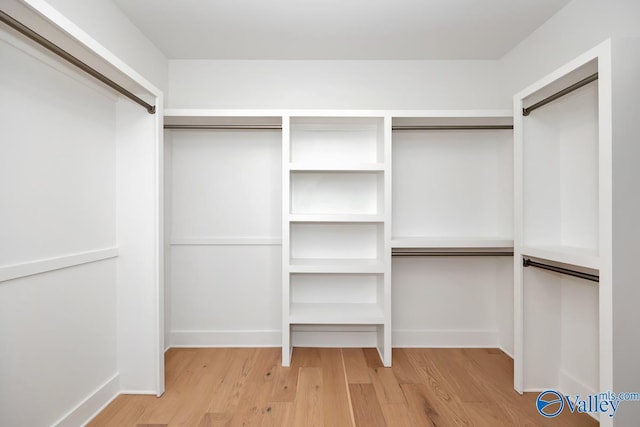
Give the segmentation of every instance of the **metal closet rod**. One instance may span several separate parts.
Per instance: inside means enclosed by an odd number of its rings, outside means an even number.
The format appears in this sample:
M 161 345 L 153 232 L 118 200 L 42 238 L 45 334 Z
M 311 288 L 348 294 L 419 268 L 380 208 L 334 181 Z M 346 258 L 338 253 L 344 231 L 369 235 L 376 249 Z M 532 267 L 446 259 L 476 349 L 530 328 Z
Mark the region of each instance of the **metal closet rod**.
M 396 125 L 392 126 L 392 130 L 397 131 L 404 131 L 427 130 L 509 130 L 513 129 L 513 125 Z
M 596 282 L 599 282 L 599 276 L 569 269 L 555 266 L 543 263 L 537 262 L 527 258 L 523 258 L 523 267 L 528 267 L 530 266 L 535 267 L 576 277 Z
M 496 251 L 492 252 L 488 251 L 484 252 L 474 251 L 398 251 L 392 250 L 392 256 L 411 257 L 434 256 L 463 256 L 467 257 L 472 256 L 513 256 L 513 251 Z
M 186 124 L 165 124 L 163 129 L 178 130 L 282 130 L 282 125 L 258 124 L 208 124 L 204 125 Z
M 17 31 L 25 36 L 93 77 L 125 96 L 143 107 L 151 114 L 156 113 L 156 107 L 148 103 L 143 100 L 90 66 L 83 62 L 60 47 L 42 36 L 4 12 L 0 10 L 0 21 Z
M 532 105 L 530 107 L 524 108 L 522 112 L 523 116 L 527 116 L 533 111 L 545 105 L 570 93 L 598 79 L 598 74 L 597 72 L 593 74 L 576 83 Z

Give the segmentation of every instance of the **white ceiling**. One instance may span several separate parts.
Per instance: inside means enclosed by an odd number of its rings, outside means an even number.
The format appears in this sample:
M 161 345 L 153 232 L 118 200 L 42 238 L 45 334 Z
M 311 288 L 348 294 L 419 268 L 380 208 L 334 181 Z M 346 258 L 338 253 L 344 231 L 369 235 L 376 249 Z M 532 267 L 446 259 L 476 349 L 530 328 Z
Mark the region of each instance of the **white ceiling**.
M 571 0 L 114 0 L 124 12 L 170 59 L 498 59 Z

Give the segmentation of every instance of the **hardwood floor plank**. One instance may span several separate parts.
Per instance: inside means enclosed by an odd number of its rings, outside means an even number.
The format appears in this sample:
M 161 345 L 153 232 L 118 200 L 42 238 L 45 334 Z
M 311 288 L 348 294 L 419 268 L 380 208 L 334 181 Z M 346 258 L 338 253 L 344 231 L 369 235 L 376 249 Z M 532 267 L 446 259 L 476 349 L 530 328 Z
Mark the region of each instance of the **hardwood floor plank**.
M 421 350 L 413 349 L 406 349 L 393 349 L 393 364 L 392 368 L 399 384 L 416 383 L 420 381 L 420 374 L 409 358 L 408 353 L 414 353 Z
M 324 424 L 327 426 L 352 426 L 352 415 L 349 400 L 347 384 L 341 350 L 337 348 L 325 348 L 320 350 L 322 374 L 323 397 L 324 413 Z
M 300 367 L 321 367 L 320 349 L 316 348 L 295 347 L 292 356 L 292 360 L 298 359 L 298 363 Z
M 260 425 L 267 411 L 269 398 L 272 392 L 275 378 L 274 372 L 280 368 L 281 356 L 279 349 L 275 348 L 260 348 L 256 357 L 256 361 L 254 366 L 250 373 L 245 387 L 241 394 L 237 407 L 233 414 L 229 426 L 251 426 Z
M 322 369 L 318 367 L 303 367 L 299 369 L 298 390 L 294 404 L 293 426 L 298 426 L 319 427 L 324 425 L 323 383 Z
M 488 398 L 479 385 L 474 376 L 470 375 L 468 369 L 469 359 L 463 354 L 461 349 L 454 348 L 452 349 L 429 349 L 428 354 L 422 357 L 430 359 L 426 366 L 437 366 L 437 369 L 447 381 L 450 389 L 460 402 L 486 402 Z
M 257 362 L 260 353 L 255 349 L 234 349 L 232 362 L 215 386 L 207 408 L 208 413 L 222 414 L 227 413 L 230 419 L 237 407 L 250 375 Z
M 202 356 L 196 357 L 193 362 L 189 366 L 187 372 L 190 379 L 188 383 L 182 391 L 177 408 L 168 423 L 172 426 L 193 426 L 198 424 L 202 418 L 202 414 L 207 412 L 209 402 L 214 391 L 219 378 L 227 371 L 229 366 L 234 360 L 235 349 L 202 349 Z
M 368 368 L 374 368 L 383 367 L 383 365 L 378 352 L 376 348 L 363 348 L 362 351 L 364 355 Z
M 147 409 L 145 402 L 149 402 L 152 397 L 148 396 L 132 395 L 122 395 L 117 398 L 104 410 L 87 425 L 94 427 L 108 427 L 135 426 Z
M 267 404 L 267 409 L 261 424 L 262 427 L 283 427 L 292 425 L 291 417 L 293 413 L 293 402 L 271 402 Z
M 383 427 L 387 426 L 377 397 L 374 389 L 371 384 L 351 384 L 349 387 L 351 399 L 353 407 L 354 417 L 356 427 Z
M 297 352 L 295 357 L 293 357 L 289 367 L 281 367 L 277 370 L 272 393 L 270 400 L 273 402 L 294 402 L 297 390 L 297 384 L 298 380 L 301 357 L 297 357 Z
M 423 393 L 418 384 L 403 384 L 400 386 L 407 401 L 407 407 L 416 421 L 417 425 L 428 427 L 436 427 L 432 420 L 440 418 L 438 411 L 432 403 L 431 398 Z
M 223 427 L 228 425 L 230 420 L 229 419 L 229 415 L 226 413 L 205 413 L 197 425 L 199 427 Z
M 429 400 L 439 417 L 431 419 L 437 425 L 463 425 L 461 426 L 473 425 L 467 418 L 461 403 L 456 397 L 446 379 L 438 369 L 438 367 L 426 359 L 427 367 L 419 369 L 424 379 L 424 383 L 419 384 L 417 389 L 422 399 Z
M 385 420 L 388 426 L 399 427 L 414 427 L 419 425 L 416 421 L 415 417 L 410 413 L 407 403 L 394 403 L 392 404 L 382 404 L 381 407 Z
M 406 401 L 398 383 L 397 379 L 394 374 L 392 368 L 370 368 L 370 371 L 369 371 L 373 386 L 379 401 L 381 404 L 396 403 L 406 403 Z
M 342 350 L 347 378 L 349 384 L 368 384 L 372 382 L 369 375 L 369 367 L 363 351 L 361 348 L 346 348 Z

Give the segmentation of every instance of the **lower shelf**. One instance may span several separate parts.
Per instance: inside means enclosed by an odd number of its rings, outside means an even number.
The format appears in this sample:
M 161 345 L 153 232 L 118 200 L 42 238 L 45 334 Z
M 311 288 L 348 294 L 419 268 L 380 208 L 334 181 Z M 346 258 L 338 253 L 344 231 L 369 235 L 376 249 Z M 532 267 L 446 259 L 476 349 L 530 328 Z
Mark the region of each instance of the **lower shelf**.
M 290 273 L 384 273 L 385 269 L 383 261 L 378 259 L 291 259 L 289 269 Z
M 384 324 L 384 314 L 382 309 L 378 304 L 372 303 L 359 304 L 349 303 L 296 303 L 291 304 L 290 315 L 290 324 Z

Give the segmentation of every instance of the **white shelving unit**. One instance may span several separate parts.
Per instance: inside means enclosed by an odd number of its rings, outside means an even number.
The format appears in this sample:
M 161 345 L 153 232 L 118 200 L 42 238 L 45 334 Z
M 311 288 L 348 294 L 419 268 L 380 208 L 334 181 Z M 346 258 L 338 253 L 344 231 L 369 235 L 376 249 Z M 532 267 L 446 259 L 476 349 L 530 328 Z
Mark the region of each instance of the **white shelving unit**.
M 394 346 L 415 347 L 500 347 L 508 353 L 512 353 L 511 262 L 510 255 L 513 249 L 512 228 L 512 150 L 513 140 L 511 111 L 490 110 L 407 112 L 393 117 L 393 222 L 392 226 Z
M 378 115 L 347 116 L 285 116 L 283 122 L 283 231 L 283 366 L 289 366 L 293 346 L 308 345 L 309 339 L 304 339 L 297 343 L 295 337 L 296 327 L 302 333 L 310 327 L 329 328 L 325 335 L 323 329 L 313 330 L 322 337 L 314 346 L 339 346 L 345 344 L 335 340 L 336 327 L 344 327 L 345 332 L 353 333 L 351 326 L 355 325 L 374 328 L 376 347 L 385 366 L 391 366 L 390 297 L 390 235 L 389 231 L 390 163 L 388 151 L 389 143 L 390 119 Z
M 518 392 L 554 389 L 567 394 L 585 394 L 638 388 L 640 376 L 634 366 L 640 355 L 631 325 L 639 322 L 637 306 L 639 273 L 634 265 L 640 233 L 634 225 L 640 213 L 640 201 L 631 194 L 640 176 L 636 164 L 640 151 L 636 140 L 640 130 L 634 111 L 640 87 L 637 77 L 640 72 L 640 44 L 638 40 L 625 39 L 605 42 L 514 96 L 515 153 L 515 242 L 514 265 L 515 297 L 515 349 L 514 384 Z M 631 425 L 640 418 L 640 408 L 628 404 L 613 418 L 604 416 L 599 419 L 602 425 Z M 523 267 L 524 259 L 580 273 L 599 275 L 599 283 L 555 272 Z M 523 110 L 581 81 L 590 82 L 547 103 L 525 116 Z M 584 80 L 597 73 L 597 80 Z

